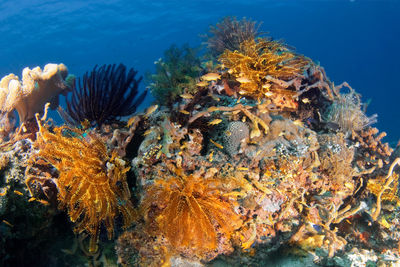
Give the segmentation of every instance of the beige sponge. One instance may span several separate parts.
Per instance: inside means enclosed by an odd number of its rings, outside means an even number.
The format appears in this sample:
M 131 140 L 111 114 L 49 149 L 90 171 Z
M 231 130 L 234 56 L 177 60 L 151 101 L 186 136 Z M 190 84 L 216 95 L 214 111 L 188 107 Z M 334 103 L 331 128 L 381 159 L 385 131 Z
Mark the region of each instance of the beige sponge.
M 17 110 L 21 123 L 34 117 L 35 113 L 39 113 L 43 111 L 44 105 L 48 102 L 52 103 L 50 107 L 54 109 L 58 106 L 58 98 L 59 94 L 65 95 L 71 90 L 75 83 L 75 79 L 73 75 L 68 75 L 67 67 L 63 64 L 46 64 L 42 72 L 41 67 L 36 67 L 32 69 L 26 68 L 23 70 L 22 77 L 22 83 L 16 75 L 10 74 L 2 78 L 0 82 L 0 112 L 10 112 L 15 109 Z

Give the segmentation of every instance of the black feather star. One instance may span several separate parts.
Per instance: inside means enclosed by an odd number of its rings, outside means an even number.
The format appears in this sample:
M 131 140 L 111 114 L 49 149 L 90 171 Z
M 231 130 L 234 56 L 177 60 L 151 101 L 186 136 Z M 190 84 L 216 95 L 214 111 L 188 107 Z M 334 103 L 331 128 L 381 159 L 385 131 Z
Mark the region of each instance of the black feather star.
M 132 68 L 127 72 L 126 66 L 122 64 L 114 65 L 104 65 L 99 68 L 96 65 L 90 73 L 86 72 L 82 79 L 78 79 L 78 87 L 74 88 L 71 99 L 67 99 L 67 110 L 68 116 L 63 116 L 66 121 L 72 124 L 78 125 L 87 120 L 93 126 L 101 126 L 102 124 L 116 122 L 121 117 L 130 115 L 134 113 L 147 94 L 147 90 L 143 92 L 137 97 L 138 93 L 138 87 L 143 77 L 135 78 L 137 72 Z

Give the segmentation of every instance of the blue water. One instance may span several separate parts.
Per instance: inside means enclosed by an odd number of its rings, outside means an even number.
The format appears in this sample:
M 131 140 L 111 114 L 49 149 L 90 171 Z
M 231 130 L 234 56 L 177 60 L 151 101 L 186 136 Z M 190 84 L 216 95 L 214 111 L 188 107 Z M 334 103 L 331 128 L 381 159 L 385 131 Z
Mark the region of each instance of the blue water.
M 130 67 L 134 67 L 142 74 L 154 70 L 153 62 L 162 56 L 164 51 L 173 43 L 180 44 L 187 42 L 194 47 L 202 43 L 199 34 L 207 33 L 209 25 L 215 24 L 224 16 L 231 15 L 250 18 L 257 21 L 263 21 L 261 29 L 277 39 L 282 39 L 302 53 L 323 65 L 329 77 L 337 84 L 346 81 L 363 96 L 363 101 L 372 100 L 367 113 L 371 115 L 378 112 L 378 122 L 375 126 L 389 134 L 384 140 L 396 143 L 400 136 L 400 86 L 399 82 L 400 72 L 400 1 L 376 1 L 356 0 L 316 1 L 286 0 L 268 1 L 254 0 L 240 1 L 236 0 L 226 1 L 217 0 L 189 1 L 146 0 L 116 1 L 43 1 L 2 1 L 0 5 L 0 78 L 11 72 L 20 76 L 24 67 L 42 66 L 49 62 L 66 64 L 72 74 L 80 76 L 96 64 L 115 63 L 121 62 Z M 149 97 L 146 104 L 152 101 Z

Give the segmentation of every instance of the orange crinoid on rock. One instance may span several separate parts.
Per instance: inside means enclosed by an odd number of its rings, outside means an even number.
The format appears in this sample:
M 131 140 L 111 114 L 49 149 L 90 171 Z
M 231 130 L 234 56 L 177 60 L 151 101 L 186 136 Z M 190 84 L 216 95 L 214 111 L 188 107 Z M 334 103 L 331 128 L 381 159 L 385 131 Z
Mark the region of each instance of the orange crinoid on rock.
M 234 231 L 240 227 L 242 222 L 238 214 L 235 213 L 234 206 L 237 205 L 236 201 L 223 197 L 222 181 L 217 178 L 204 178 L 193 174 L 185 175 L 181 169 L 174 169 L 174 174 L 166 178 L 162 178 L 155 181 L 146 192 L 146 195 L 142 203 L 142 207 L 144 211 L 147 224 L 151 227 L 156 226 L 177 252 L 186 252 L 199 257 L 206 257 L 207 254 L 217 249 L 219 245 L 219 238 L 223 236 L 225 240 L 229 240 Z
M 130 199 L 130 194 L 126 178 L 126 172 L 130 169 L 125 167 L 125 163 L 113 153 L 111 157 L 107 154 L 107 147 L 100 138 L 93 134 L 85 135 L 82 131 L 64 126 L 55 128 L 50 131 L 47 126 L 40 125 L 38 121 L 40 127 L 35 144 L 39 151 L 31 157 L 32 165 L 47 163 L 57 169 L 59 174 L 58 179 L 51 179 L 57 184 L 59 207 L 66 210 L 72 222 L 76 223 L 74 231 L 78 233 L 87 232 L 91 236 L 89 248 L 89 252 L 96 252 L 101 224 L 104 224 L 108 234 L 108 239 L 112 238 L 114 230 L 114 220 L 121 213 L 125 227 L 129 226 L 135 218 L 136 213 Z M 27 180 L 28 188 L 32 182 L 43 183 L 44 179 L 30 174 Z

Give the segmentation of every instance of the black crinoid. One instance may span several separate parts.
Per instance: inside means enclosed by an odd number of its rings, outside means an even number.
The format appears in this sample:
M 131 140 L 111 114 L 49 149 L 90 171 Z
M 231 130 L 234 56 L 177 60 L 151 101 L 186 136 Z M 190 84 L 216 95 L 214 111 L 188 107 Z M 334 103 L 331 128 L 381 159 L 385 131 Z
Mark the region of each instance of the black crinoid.
M 86 72 L 82 79 L 78 79 L 78 86 L 74 88 L 71 99 L 67 99 L 67 116 L 63 116 L 68 123 L 79 125 L 86 120 L 93 126 L 100 126 L 103 124 L 117 122 L 120 117 L 127 116 L 135 112 L 137 108 L 146 96 L 147 89 L 138 96 L 138 87 L 143 77 L 135 78 L 137 72 L 132 68 L 128 70 L 124 64 L 114 65 L 104 65 L 98 68 L 97 64 L 90 73 Z

